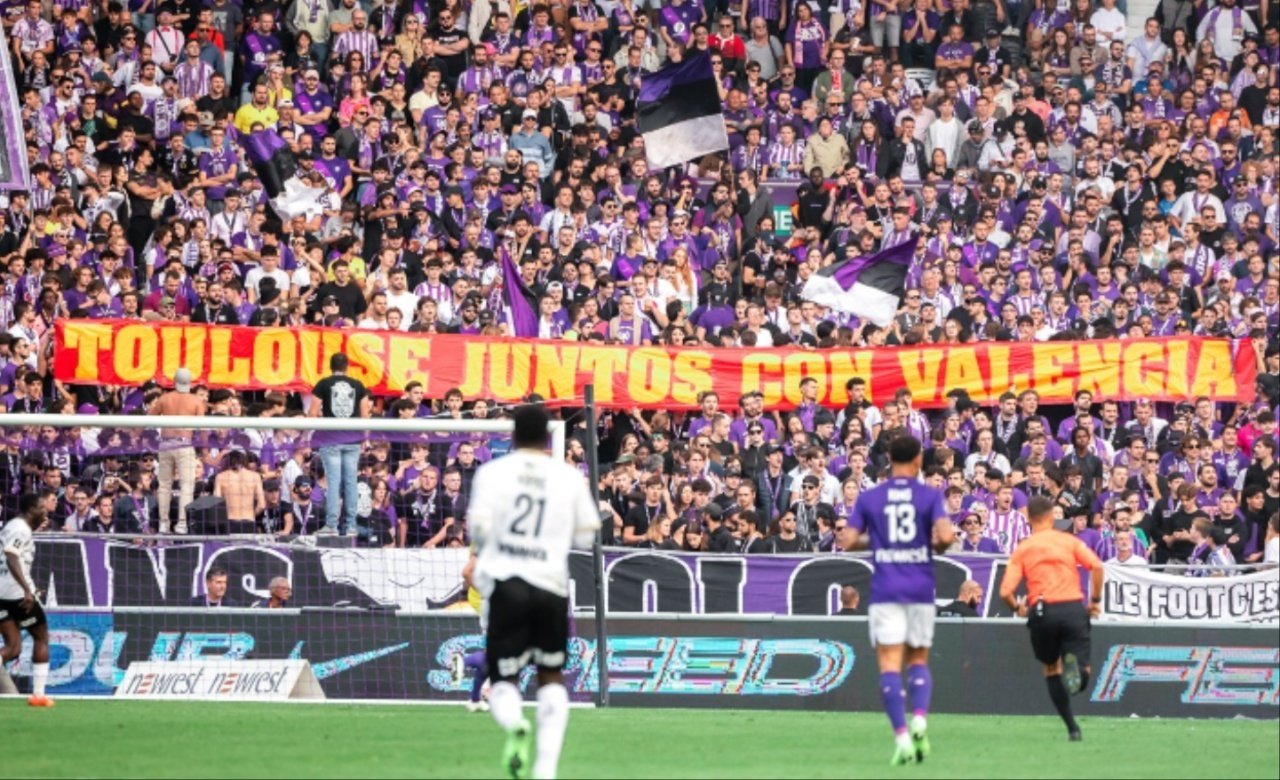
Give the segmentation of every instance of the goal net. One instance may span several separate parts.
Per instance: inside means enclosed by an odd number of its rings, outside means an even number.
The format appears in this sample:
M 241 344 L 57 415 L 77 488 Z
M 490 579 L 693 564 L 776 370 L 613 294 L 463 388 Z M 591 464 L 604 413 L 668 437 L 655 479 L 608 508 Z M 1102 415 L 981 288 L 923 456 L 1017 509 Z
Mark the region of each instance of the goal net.
M 49 614 L 52 644 L 51 693 L 111 694 L 133 662 L 156 661 L 297 659 L 308 661 L 328 697 L 346 699 L 467 699 L 473 674 L 455 675 L 455 656 L 463 660 L 484 648 L 480 619 L 461 574 L 470 554 L 466 512 L 472 478 L 478 466 L 511 450 L 509 420 L 369 419 L 353 430 L 333 420 L 299 417 L 207 418 L 30 415 L 0 418 L 6 445 L 0 471 L 7 520 L 21 493 L 43 493 L 51 512 L 38 532 L 33 578 Z M 354 441 L 356 477 L 354 512 L 350 512 L 341 480 L 325 472 L 333 441 Z M 182 484 L 181 460 L 165 430 L 185 430 L 193 464 L 189 503 Z M 564 457 L 564 422 L 554 421 L 548 429 L 553 455 Z M 11 672 L 21 688 L 29 675 L 30 641 Z M 589 652 L 575 639 L 569 671 Z M 167 500 L 172 533 L 163 534 L 161 500 Z M 585 676 L 577 697 L 589 698 Z M 337 534 L 324 532 L 335 514 Z

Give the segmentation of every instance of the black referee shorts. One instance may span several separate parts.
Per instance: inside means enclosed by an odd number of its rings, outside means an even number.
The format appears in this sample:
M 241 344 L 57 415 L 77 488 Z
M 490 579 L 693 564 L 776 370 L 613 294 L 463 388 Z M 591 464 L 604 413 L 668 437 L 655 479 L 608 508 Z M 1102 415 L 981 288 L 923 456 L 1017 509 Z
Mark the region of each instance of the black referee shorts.
M 489 599 L 489 620 L 487 634 L 486 657 L 493 680 L 514 681 L 525 666 L 532 663 L 544 670 L 559 670 L 565 665 L 569 632 L 568 599 L 533 586 L 518 577 L 497 582 Z
M 1083 604 L 1079 602 L 1046 603 L 1040 602 L 1030 608 L 1027 624 L 1035 657 L 1040 662 L 1047 665 L 1055 663 L 1068 653 L 1075 655 L 1081 665 L 1088 665 L 1091 655 L 1090 620 Z
M 15 622 L 20 629 L 29 631 L 38 626 L 47 625 L 47 618 L 39 601 L 33 601 L 29 608 L 23 608 L 21 600 L 0 600 L 0 624 L 9 621 Z

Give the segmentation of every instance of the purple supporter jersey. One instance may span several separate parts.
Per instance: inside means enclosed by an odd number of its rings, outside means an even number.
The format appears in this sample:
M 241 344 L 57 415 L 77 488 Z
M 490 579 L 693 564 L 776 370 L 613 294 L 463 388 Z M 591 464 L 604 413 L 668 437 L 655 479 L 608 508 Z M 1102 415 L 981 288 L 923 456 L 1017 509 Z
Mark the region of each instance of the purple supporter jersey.
M 948 517 L 941 492 L 916 481 L 901 477 L 894 478 L 861 494 L 850 521 L 859 532 L 869 534 L 874 566 L 871 589 L 871 603 L 899 603 L 932 604 L 935 596 L 935 585 L 932 561 L 932 534 L 935 521 Z

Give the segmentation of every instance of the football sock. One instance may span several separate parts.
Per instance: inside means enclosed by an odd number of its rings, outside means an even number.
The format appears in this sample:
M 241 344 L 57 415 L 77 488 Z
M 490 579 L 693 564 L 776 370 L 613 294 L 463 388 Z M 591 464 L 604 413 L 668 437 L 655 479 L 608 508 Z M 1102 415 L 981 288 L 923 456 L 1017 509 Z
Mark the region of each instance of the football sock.
M 45 694 L 46 684 L 49 672 L 49 662 L 42 663 L 33 663 L 32 667 L 33 675 L 33 695 L 37 697 L 43 697 Z
M 921 720 L 919 728 L 923 730 L 923 720 L 927 716 L 931 699 L 932 681 L 931 671 L 926 664 L 915 664 L 908 667 L 907 672 L 907 693 L 910 709 L 913 715 Z
M 1072 714 L 1068 693 L 1060 674 L 1056 674 L 1045 677 L 1050 697 L 1058 713 L 1070 732 L 1079 731 L 1078 726 Z
M 566 688 L 561 684 L 548 684 L 540 687 L 537 693 L 537 732 L 536 739 L 537 751 L 532 772 L 534 778 L 555 778 L 569 717 L 569 697 Z
M 499 681 L 492 686 L 489 701 L 492 715 L 499 726 L 506 732 L 512 732 L 520 725 L 523 719 L 522 710 L 522 697 L 515 685 L 506 681 Z
M 473 673 L 470 697 L 470 702 L 480 702 L 482 689 L 487 678 L 487 671 L 486 656 L 484 651 L 478 651 L 465 656 L 464 667 Z
M 882 672 L 880 676 L 880 685 L 883 707 L 889 719 L 895 734 L 904 734 L 907 729 L 906 721 L 905 702 L 901 672 Z
M 19 693 L 18 689 L 16 685 L 9 674 L 7 669 L 3 663 L 0 663 L 0 694 L 7 695 L 15 695 Z

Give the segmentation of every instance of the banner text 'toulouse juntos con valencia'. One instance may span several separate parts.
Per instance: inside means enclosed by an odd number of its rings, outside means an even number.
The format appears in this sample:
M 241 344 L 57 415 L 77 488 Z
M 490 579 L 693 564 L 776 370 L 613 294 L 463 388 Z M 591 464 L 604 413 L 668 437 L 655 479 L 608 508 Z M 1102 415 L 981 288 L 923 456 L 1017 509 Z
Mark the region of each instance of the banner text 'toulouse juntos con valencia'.
M 832 350 L 643 347 L 317 328 L 261 328 L 107 321 L 70 320 L 57 323 L 56 377 L 65 383 L 135 385 L 155 378 L 166 384 L 179 366 L 190 368 L 198 383 L 213 387 L 306 391 L 328 372 L 329 355 L 344 351 L 351 359 L 351 374 L 377 394 L 399 394 L 411 380 L 423 383 L 427 396 L 437 398 L 456 386 L 467 397 L 510 403 L 534 392 L 559 405 L 579 402 L 583 385 L 594 383 L 599 405 L 617 408 L 694 407 L 701 392 L 714 389 L 729 407 L 745 392 L 760 390 L 769 409 L 798 405 L 802 377 L 817 379 L 821 404 L 837 408 L 847 402 L 846 382 L 853 377 L 865 378 L 872 401 L 886 401 L 901 387 L 910 389 L 917 407 L 942 407 L 948 390 L 962 387 L 979 404 L 993 403 L 1005 390 L 1037 389 L 1045 403 L 1069 402 L 1077 390 L 1089 389 L 1097 400 L 1181 400 L 1203 395 L 1222 400 L 1253 400 L 1256 366 L 1250 349 L 1234 352 L 1230 340 L 1193 337 L 1072 342 L 1008 343 Z

